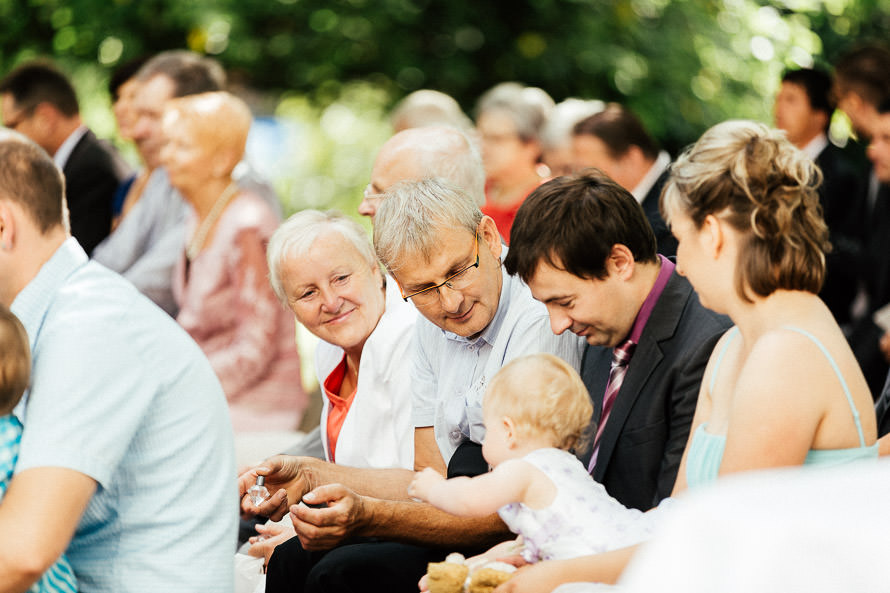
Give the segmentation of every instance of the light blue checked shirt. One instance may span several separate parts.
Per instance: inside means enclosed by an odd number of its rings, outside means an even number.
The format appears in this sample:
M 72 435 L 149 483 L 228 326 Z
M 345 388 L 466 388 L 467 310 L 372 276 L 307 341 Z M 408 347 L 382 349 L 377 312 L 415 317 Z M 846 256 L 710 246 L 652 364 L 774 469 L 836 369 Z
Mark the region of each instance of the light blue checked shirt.
M 68 239 L 16 298 L 11 307 L 29 333 L 33 361 L 31 388 L 15 411 L 25 427 L 16 472 L 39 467 L 64 467 L 95 479 L 98 487 L 79 523 L 66 554 L 76 574 L 80 590 L 89 593 L 187 592 L 231 593 L 233 586 L 232 552 L 236 545 L 237 511 L 233 441 L 225 396 L 205 356 L 187 334 L 171 319 L 122 278 L 88 259 L 76 240 Z
M 13 474 L 19 452 L 22 432 L 22 426 L 18 419 L 11 413 L 0 417 L 0 500 L 4 497 Z M 64 555 L 56 561 L 38 581 L 29 589 L 29 593 L 76 593 L 77 589 L 75 576 L 69 563 Z
M 487 383 L 501 367 L 515 358 L 532 353 L 551 353 L 561 358 L 578 371 L 585 344 L 583 339 L 569 331 L 557 336 L 552 332 L 546 307 L 531 296 L 530 288 L 516 276 L 511 276 L 501 268 L 503 281 L 497 309 L 492 321 L 474 340 L 441 329 L 422 316 L 416 322 L 413 352 L 412 386 L 414 390 L 413 419 L 415 427 L 433 426 L 436 440 L 446 465 L 457 447 L 466 439 L 482 444 L 485 434 L 482 418 L 482 400 Z

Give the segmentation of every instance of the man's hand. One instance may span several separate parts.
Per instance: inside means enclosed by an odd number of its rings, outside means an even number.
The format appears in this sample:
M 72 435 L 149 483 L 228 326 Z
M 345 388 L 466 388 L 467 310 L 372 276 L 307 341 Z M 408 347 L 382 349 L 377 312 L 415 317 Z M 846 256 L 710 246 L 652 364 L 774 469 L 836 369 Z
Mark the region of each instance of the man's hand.
M 446 480 L 438 471 L 428 467 L 422 471 L 416 473 L 414 478 L 408 488 L 408 495 L 419 501 L 424 502 L 429 501 L 429 496 L 432 489 L 438 484 Z
M 290 515 L 297 536 L 305 550 L 326 550 L 332 548 L 353 536 L 367 518 L 364 498 L 340 484 L 328 484 L 317 488 L 304 495 L 301 503 L 290 506 Z M 322 508 L 310 508 L 308 505 L 327 505 Z
M 299 500 L 310 488 L 309 481 L 302 463 L 299 457 L 279 455 L 266 460 L 263 464 L 244 472 L 238 479 L 239 495 L 241 499 L 241 515 L 246 518 L 258 515 L 269 517 L 274 521 L 281 519 L 287 512 L 288 505 Z M 255 484 L 258 475 L 265 476 L 265 485 L 272 495 L 265 501 L 256 507 L 247 494 L 248 489 Z

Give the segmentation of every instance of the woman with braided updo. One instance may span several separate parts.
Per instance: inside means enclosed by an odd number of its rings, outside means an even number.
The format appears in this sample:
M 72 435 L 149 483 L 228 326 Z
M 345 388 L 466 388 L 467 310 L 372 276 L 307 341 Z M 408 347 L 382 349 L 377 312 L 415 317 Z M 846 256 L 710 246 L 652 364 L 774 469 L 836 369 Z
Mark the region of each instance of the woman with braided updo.
M 717 343 L 704 375 L 690 437 L 674 491 L 713 481 L 718 475 L 761 468 L 810 464 L 835 464 L 877 456 L 875 419 L 870 391 L 848 344 L 828 308 L 817 296 L 824 279 L 827 232 L 815 190 L 822 176 L 811 160 L 787 141 L 782 133 L 752 122 L 729 120 L 710 129 L 678 159 L 662 195 L 662 211 L 678 241 L 677 270 L 690 279 L 704 305 L 730 317 L 736 325 Z

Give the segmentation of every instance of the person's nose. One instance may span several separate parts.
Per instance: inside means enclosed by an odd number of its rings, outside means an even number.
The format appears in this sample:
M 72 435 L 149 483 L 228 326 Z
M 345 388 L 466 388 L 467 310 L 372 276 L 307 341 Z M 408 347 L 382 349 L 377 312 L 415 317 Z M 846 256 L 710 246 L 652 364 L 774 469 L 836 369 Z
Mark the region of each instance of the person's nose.
M 572 321 L 570 317 L 558 309 L 550 307 L 548 313 L 549 313 L 551 329 L 555 335 L 560 335 L 572 326 Z
M 464 298 L 461 292 L 447 287 L 447 285 L 442 285 L 437 289 L 439 294 L 438 294 L 442 308 L 447 313 L 456 313 L 460 311 Z
M 131 125 L 131 135 L 136 140 L 141 140 L 147 137 L 149 130 L 148 118 L 142 115 L 136 115 L 132 118 Z
M 376 212 L 376 204 L 374 201 L 364 198 L 361 202 L 358 207 L 358 211 L 361 215 L 370 217 L 372 220 Z
M 323 310 L 328 313 L 336 313 L 340 308 L 342 301 L 341 297 L 333 289 L 327 288 L 329 289 L 321 289 L 320 293 Z

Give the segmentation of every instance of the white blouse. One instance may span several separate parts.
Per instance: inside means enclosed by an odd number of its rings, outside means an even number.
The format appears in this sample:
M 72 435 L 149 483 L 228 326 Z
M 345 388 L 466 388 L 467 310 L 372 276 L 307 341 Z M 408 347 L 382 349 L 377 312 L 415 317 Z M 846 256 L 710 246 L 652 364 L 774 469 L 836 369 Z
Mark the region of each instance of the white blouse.
M 359 365 L 357 389 L 339 434 L 336 449 L 336 464 L 357 467 L 414 469 L 414 426 L 412 421 L 411 358 L 409 353 L 417 311 L 412 304 L 404 302 L 394 281 L 389 277 L 386 290 L 385 312 L 364 345 Z M 320 386 L 343 359 L 344 349 L 321 340 L 316 350 L 316 371 Z M 321 437 L 327 461 L 331 461 L 327 431 L 327 417 L 331 405 L 322 388 L 323 406 L 320 422 Z

